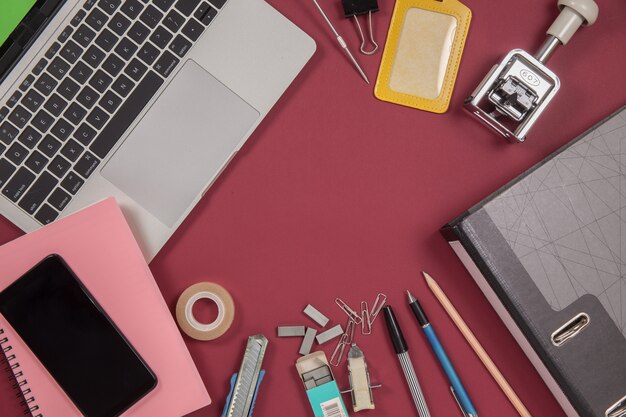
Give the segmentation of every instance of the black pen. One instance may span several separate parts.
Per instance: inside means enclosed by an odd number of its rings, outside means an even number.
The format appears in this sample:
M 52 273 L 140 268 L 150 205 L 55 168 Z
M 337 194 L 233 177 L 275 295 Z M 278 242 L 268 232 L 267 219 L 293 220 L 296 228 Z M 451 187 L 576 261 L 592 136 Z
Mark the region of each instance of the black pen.
M 410 358 L 408 353 L 408 349 L 407 345 L 392 309 L 389 305 L 383 309 L 385 319 L 389 332 L 393 346 L 398 357 L 415 405 L 419 413 L 420 417 L 431 417 L 428 409 Z

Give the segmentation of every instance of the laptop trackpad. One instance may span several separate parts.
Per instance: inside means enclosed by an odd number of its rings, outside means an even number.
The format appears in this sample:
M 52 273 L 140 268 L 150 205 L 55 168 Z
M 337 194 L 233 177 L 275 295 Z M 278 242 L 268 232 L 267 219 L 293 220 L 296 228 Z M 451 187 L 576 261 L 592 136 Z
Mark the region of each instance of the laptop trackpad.
M 102 170 L 103 176 L 169 227 L 173 226 L 186 211 L 195 199 L 221 170 L 260 115 L 257 111 L 193 61 L 188 61 L 138 124 Z

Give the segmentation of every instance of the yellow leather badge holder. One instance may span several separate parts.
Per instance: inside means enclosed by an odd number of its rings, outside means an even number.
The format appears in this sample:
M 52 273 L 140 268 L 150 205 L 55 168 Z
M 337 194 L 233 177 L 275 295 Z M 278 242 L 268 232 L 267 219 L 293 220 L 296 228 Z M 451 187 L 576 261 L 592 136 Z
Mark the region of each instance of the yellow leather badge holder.
M 375 96 L 381 100 L 436 113 L 444 113 L 448 108 L 471 19 L 471 10 L 457 0 L 397 0 L 394 10 L 375 88 Z

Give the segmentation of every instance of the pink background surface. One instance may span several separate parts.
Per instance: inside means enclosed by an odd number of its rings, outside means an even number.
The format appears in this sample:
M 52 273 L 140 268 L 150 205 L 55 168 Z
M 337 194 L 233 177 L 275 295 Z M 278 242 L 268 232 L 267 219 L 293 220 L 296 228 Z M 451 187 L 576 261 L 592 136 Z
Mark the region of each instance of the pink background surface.
M 544 40 L 544 32 L 557 15 L 556 0 L 474 0 L 466 2 L 474 15 L 449 112 L 436 115 L 378 101 L 345 58 L 310 0 L 272 0 L 268 1 L 312 36 L 318 43 L 318 52 L 218 181 L 150 266 L 173 312 L 178 295 L 191 284 L 205 280 L 219 282 L 232 293 L 238 311 L 231 331 L 215 342 L 198 342 L 185 338 L 215 404 L 193 416 L 220 416 L 227 392 L 229 376 L 238 368 L 248 334 L 263 333 L 271 339 L 264 368 L 268 371 L 255 408 L 254 417 L 312 415 L 295 370 L 299 340 L 275 338 L 276 324 L 313 324 L 300 311 L 310 302 L 342 325 L 345 318 L 332 301 L 339 296 L 355 307 L 362 299 L 372 303 L 377 292 L 386 292 L 403 329 L 433 416 L 459 416 L 446 381 L 406 305 L 404 290 L 411 289 L 421 300 L 482 416 L 513 416 L 517 414 L 418 276 L 422 269 L 429 271 L 439 282 L 535 417 L 564 417 L 560 407 L 438 231 L 441 226 L 625 103 L 626 33 L 626 2 L 618 0 L 599 0 L 600 16 L 595 26 L 580 31 L 567 46 L 558 51 L 548 64 L 561 78 L 562 88 L 523 145 L 510 145 L 474 121 L 462 109 L 462 101 L 509 50 L 518 47 L 534 52 Z M 416 416 L 407 388 L 381 319 L 370 336 L 357 336 L 357 341 L 366 354 L 373 381 L 385 385 L 374 393 L 377 409 L 361 413 L 365 416 Z M 339 0 L 320 1 L 354 52 L 358 45 L 354 24 L 342 18 Z M 378 0 L 382 11 L 374 15 L 376 37 L 383 46 L 394 3 Z M 370 57 L 356 56 L 372 80 L 376 77 L 381 53 Z M 7 242 L 22 233 L 6 220 L 0 220 L 0 242 Z M 1 396 L 0 415 L 11 417 L 21 415 Z M 340 384 L 347 387 L 347 372 L 343 365 L 335 372 Z M 330 354 L 335 344 L 329 343 L 324 349 Z

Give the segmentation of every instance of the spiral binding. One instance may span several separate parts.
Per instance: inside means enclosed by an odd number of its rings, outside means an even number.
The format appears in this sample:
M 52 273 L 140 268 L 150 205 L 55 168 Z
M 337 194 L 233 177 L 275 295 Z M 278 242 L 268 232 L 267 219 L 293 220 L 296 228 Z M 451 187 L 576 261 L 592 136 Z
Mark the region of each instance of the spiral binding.
M 16 397 L 21 399 L 20 404 L 24 409 L 24 414 L 34 417 L 43 417 L 42 413 L 34 414 L 39 410 L 39 406 L 35 402 L 35 398 L 31 390 L 28 386 L 28 383 L 24 376 L 23 372 L 19 370 L 20 366 L 15 354 L 11 352 L 13 350 L 12 346 L 8 344 L 8 338 L 4 333 L 4 329 L 0 328 L 0 351 L 1 355 L 0 360 L 0 365 L 4 364 L 8 365 L 3 369 L 9 373 L 9 378 L 13 383 L 13 387 L 17 392 Z

